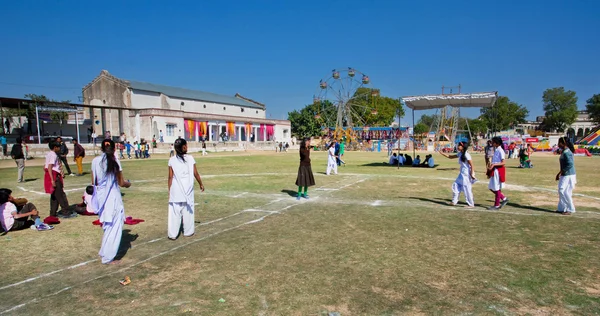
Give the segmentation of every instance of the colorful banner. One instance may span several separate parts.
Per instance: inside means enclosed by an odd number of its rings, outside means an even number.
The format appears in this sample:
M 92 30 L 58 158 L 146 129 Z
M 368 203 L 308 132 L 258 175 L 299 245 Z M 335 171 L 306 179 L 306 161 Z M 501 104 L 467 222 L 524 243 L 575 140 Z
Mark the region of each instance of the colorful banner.
M 231 139 L 231 137 L 236 135 L 235 130 L 235 123 L 233 122 L 227 122 L 226 125 L 227 132 L 230 137 Z
M 191 120 L 184 120 L 184 138 L 189 141 L 195 141 L 196 139 L 196 122 Z

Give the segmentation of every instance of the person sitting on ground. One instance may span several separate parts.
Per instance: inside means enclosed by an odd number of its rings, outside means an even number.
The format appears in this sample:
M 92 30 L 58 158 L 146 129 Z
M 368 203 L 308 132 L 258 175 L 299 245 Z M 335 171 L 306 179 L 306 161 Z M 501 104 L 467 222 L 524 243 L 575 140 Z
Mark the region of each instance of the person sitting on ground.
M 26 199 L 15 199 L 12 195 L 12 191 L 9 189 L 4 188 L 0 190 L 0 225 L 5 232 L 25 229 L 31 227 L 40 231 L 50 230 L 54 227 L 43 223 L 39 217 L 38 212 L 34 204 L 28 203 Z
M 404 157 L 405 158 L 404 165 L 411 166 L 412 166 L 413 162 L 412 158 L 409 154 L 405 154 Z
M 396 165 L 398 162 L 398 157 L 396 153 L 392 153 L 394 154 L 391 157 L 390 155 L 389 161 L 389 165 Z
M 417 156 L 414 160 L 412 165 L 415 166 L 419 166 L 421 162 L 420 155 L 417 155 Z
M 90 185 L 91 186 L 87 186 L 83 196 L 82 197 L 82 203 L 76 205 L 75 207 L 75 211 L 79 214 L 85 215 L 98 214 L 96 213 L 98 212 L 93 209 L 91 201 L 94 190 L 94 187 Z
M 404 165 L 405 163 L 405 159 L 403 154 L 401 153 L 399 153 L 398 156 L 398 165 Z
M 430 159 L 430 155 L 426 155 L 424 160 L 419 164 L 419 167 L 428 167 L 428 160 Z
M 428 163 L 428 167 L 430 168 L 434 168 L 435 166 L 434 159 L 432 155 L 429 155 L 429 158 L 427 162 Z

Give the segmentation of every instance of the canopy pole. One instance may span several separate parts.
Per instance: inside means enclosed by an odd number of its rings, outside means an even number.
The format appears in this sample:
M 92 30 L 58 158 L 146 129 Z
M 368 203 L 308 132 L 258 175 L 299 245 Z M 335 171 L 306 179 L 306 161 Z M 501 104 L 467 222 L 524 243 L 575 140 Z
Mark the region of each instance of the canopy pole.
M 412 117 L 413 135 L 413 159 L 415 158 L 416 150 L 415 145 L 416 147 L 415 136 L 415 132 L 414 130 L 415 126 L 414 111 L 414 107 L 412 110 Z
M 42 144 L 41 143 L 40 127 L 38 106 L 36 103 L 36 120 L 37 128 L 38 144 Z

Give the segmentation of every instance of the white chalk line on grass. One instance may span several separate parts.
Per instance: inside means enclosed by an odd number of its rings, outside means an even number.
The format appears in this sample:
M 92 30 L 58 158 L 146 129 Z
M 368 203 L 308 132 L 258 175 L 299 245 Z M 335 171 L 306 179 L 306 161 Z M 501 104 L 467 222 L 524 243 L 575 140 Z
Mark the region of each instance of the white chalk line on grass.
M 85 281 L 80 284 L 85 284 L 113 274 L 127 270 L 158 257 L 169 253 L 186 246 L 222 233 L 236 229 L 246 225 L 252 224 L 263 221 L 266 217 L 277 214 L 280 214 L 284 211 L 303 203 L 299 203 L 294 200 L 287 200 L 293 203 L 284 207 L 276 211 L 265 211 L 268 213 L 260 217 L 260 218 L 249 221 L 236 226 L 219 231 L 183 244 L 170 249 L 121 269 Z M 67 270 L 87 265 L 92 262 L 99 261 L 99 259 L 94 259 L 65 268 L 57 270 L 34 277 L 12 284 L 7 285 L 1 288 L 0 289 L 1 290 L 27 283 Z M 47 295 L 13 307 L 7 310 L 0 312 L 0 315 L 20 308 L 43 299 L 56 295 L 72 288 L 72 286 L 68 286 L 58 291 Z M 196 227 L 218 222 L 245 212 L 247 210 L 243 210 L 233 214 L 217 219 L 196 225 Z M 142 245 L 156 242 L 166 237 L 161 237 L 136 245 L 136 248 Z M 262 206 L 270 205 L 277 202 L 286 201 L 286 199 L 277 199 Z M 362 179 L 344 186 L 347 187 L 363 181 L 367 179 Z
M 220 234 L 226 232 L 237 229 L 241 227 L 263 221 L 266 217 L 277 214 L 279 214 L 283 211 L 295 206 L 302 204 L 300 203 L 295 203 L 282 208 L 278 211 L 267 211 L 267 214 L 260 217 L 226 229 L 204 236 L 162 252 L 145 259 L 132 264 L 127 267 L 102 275 L 93 278 L 85 281 L 79 284 L 86 284 L 105 277 L 128 270 L 154 259 L 187 246 Z M 15 306 L 0 312 L 0 315 L 23 307 L 27 305 L 59 294 L 73 288 L 73 286 L 68 286 L 56 292 L 43 296 Z M 28 279 L 17 284 L 5 286 L 4 288 L 6 288 L 33 281 L 42 277 L 54 274 L 68 269 L 78 267 L 94 261 L 99 261 L 97 259 L 78 264 L 65 269 L 62 269 L 36 277 Z M 231 217 L 244 212 L 246 210 L 215 220 L 197 225 L 198 226 L 220 221 L 226 218 Z M 155 239 L 146 243 L 158 241 Z

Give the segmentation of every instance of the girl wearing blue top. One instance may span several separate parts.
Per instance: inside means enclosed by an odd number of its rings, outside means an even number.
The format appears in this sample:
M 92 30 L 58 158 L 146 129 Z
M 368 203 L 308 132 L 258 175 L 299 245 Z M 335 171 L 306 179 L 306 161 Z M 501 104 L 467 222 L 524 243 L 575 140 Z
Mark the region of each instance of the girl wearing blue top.
M 558 212 L 564 215 L 569 215 L 575 212 L 575 208 L 572 197 L 572 193 L 577 182 L 576 179 L 576 173 L 574 163 L 574 155 L 573 157 L 574 149 L 573 144 L 565 137 L 560 137 L 558 143 L 558 145 L 561 151 L 561 155 L 559 159 L 560 165 L 560 170 L 556 177 L 556 181 L 558 181 L 558 193 L 559 195 Z

